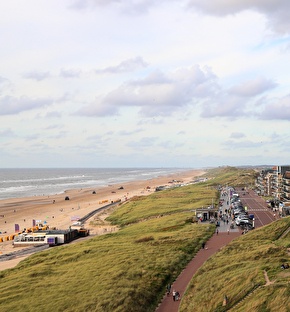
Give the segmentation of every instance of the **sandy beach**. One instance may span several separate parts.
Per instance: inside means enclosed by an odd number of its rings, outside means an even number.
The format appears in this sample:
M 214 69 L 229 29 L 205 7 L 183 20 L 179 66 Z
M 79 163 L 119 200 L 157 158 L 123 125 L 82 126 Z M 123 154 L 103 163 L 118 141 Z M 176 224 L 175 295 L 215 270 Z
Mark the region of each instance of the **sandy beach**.
M 75 219 L 80 218 L 86 215 L 90 212 L 113 201 L 120 200 L 124 202 L 135 196 L 145 196 L 154 192 L 156 187 L 162 185 L 174 185 L 174 183 L 188 183 L 192 181 L 197 177 L 205 173 L 203 170 L 192 170 L 184 172 L 160 177 L 153 179 L 110 185 L 104 187 L 69 190 L 64 193 L 53 196 L 37 196 L 24 198 L 0 200 L 0 237 L 4 238 L 15 233 L 15 224 L 19 224 L 20 231 L 33 226 L 33 220 L 42 223 L 46 223 L 50 228 L 67 229 L 71 226 Z M 117 229 L 104 222 L 110 211 L 106 211 L 94 216 L 86 222 L 85 227 L 89 229 L 91 235 L 100 235 Z M 0 255 L 16 251 L 20 247 L 14 247 L 11 241 L 0 242 Z M 14 266 L 24 257 L 5 261 L 0 261 L 0 271 Z M 95 221 L 95 225 L 90 224 L 91 219 Z M 70 200 L 64 200 L 67 195 Z

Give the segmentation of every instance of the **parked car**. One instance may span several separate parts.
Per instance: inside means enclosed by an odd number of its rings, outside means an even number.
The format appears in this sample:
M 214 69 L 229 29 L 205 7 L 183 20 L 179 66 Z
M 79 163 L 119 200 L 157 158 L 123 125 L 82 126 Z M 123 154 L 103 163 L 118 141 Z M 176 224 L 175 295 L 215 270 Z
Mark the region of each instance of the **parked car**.
M 236 207 L 232 209 L 234 213 L 235 212 L 240 211 L 245 211 L 244 207 L 239 206 L 241 207 Z
M 250 221 L 247 217 L 241 216 L 242 217 L 237 217 L 235 220 L 236 225 L 239 226 L 239 225 L 249 223 Z
M 237 211 L 233 213 L 235 218 L 240 215 L 246 215 L 246 212 L 243 210 L 239 210 L 241 211 Z
M 235 219 L 249 219 L 248 215 L 244 213 L 241 213 L 237 215 L 236 214 Z
M 243 204 L 241 202 L 237 202 L 233 204 L 233 208 L 243 208 Z
M 252 227 L 253 225 L 252 221 L 248 219 L 241 219 L 239 223 L 240 227 L 242 225 L 246 226 L 245 225 Z

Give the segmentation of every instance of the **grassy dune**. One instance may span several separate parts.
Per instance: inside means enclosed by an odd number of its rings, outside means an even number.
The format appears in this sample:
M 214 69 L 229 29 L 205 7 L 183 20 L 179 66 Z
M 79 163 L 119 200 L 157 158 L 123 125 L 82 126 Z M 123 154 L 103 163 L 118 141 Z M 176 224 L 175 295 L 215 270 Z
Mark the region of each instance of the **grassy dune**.
M 20 263 L 17 267 L 0 272 L 1 293 L 0 298 L 0 311 L 33 311 L 37 310 L 48 311 L 89 311 L 122 311 L 147 312 L 154 311 L 158 303 L 163 296 L 166 284 L 174 280 L 206 240 L 214 233 L 214 227 L 210 225 L 192 223 L 195 208 L 210 205 L 213 197 L 216 202 L 219 196 L 215 187 L 223 182 L 222 175 L 226 176 L 226 183 L 231 183 L 231 179 L 236 180 L 237 176 L 246 177 L 245 183 L 251 183 L 253 171 L 237 170 L 233 168 L 225 168 L 208 174 L 209 180 L 203 183 L 177 188 L 155 193 L 145 197 L 137 197 L 133 200 L 119 207 L 110 217 L 110 221 L 120 227 L 120 231 L 92 238 L 76 244 L 52 248 L 48 250 L 31 256 Z M 245 260 L 244 273 L 247 277 L 247 290 L 252 285 L 263 283 L 263 275 L 258 269 L 250 268 Z M 216 263 L 210 260 L 209 264 L 212 272 L 223 274 L 221 270 L 225 264 L 229 270 L 235 270 L 237 257 L 232 250 L 230 254 L 232 261 Z M 216 287 L 209 282 L 217 278 L 211 277 L 205 287 L 200 284 L 200 289 L 206 289 L 207 298 L 211 297 Z M 259 250 L 261 254 L 267 253 L 267 248 Z M 237 279 L 233 273 L 230 282 Z M 230 247 L 239 250 L 240 246 Z M 194 282 L 194 292 L 197 286 Z M 220 293 L 225 293 L 221 288 Z
M 181 312 L 190 311 L 236 311 L 276 311 L 283 312 L 290 311 L 290 301 L 289 297 L 290 291 L 290 269 L 284 270 L 280 269 L 281 264 L 287 262 L 290 264 L 290 259 L 288 249 L 290 246 L 290 236 L 289 232 L 283 239 L 281 236 L 290 226 L 290 218 L 284 218 L 265 227 L 252 231 L 236 240 L 227 246 L 220 252 L 207 261 L 203 267 L 199 270 L 192 280 L 183 298 L 180 310 Z M 223 301 L 225 294 L 228 298 L 228 303 L 226 307 L 222 306 Z M 269 286 L 267 283 L 265 272 L 270 281 Z

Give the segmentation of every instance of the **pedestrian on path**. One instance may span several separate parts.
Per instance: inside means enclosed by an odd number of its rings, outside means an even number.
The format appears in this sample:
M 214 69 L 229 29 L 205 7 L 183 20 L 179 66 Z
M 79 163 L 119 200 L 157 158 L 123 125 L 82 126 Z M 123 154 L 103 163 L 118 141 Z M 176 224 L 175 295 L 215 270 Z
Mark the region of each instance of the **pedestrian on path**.
M 169 296 L 171 291 L 171 284 L 168 284 L 167 287 L 167 296 Z
M 202 243 L 202 248 L 205 249 L 205 242 Z
M 172 293 L 173 299 L 173 301 L 176 301 L 176 291 L 174 289 Z
M 180 299 L 180 294 L 177 290 L 175 296 L 175 301 L 181 300 Z
M 218 235 L 219 231 L 220 230 L 216 229 L 216 235 Z

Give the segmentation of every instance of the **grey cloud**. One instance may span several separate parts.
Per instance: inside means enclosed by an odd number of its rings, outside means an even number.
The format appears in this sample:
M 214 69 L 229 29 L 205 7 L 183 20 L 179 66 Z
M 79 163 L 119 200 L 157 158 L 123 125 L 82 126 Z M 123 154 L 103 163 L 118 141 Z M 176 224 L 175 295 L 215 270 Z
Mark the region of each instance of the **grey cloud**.
M 24 74 L 23 73 L 23 77 L 27 79 L 33 79 L 31 80 L 41 81 L 50 77 L 50 73 L 48 72 L 34 71 L 30 71 L 32 72 L 28 72 Z
M 0 136 L 2 139 L 5 138 L 10 137 L 14 137 L 17 135 L 10 129 L 5 129 L 0 131 Z
M 25 138 L 26 141 L 31 141 L 38 140 L 40 136 L 39 134 L 30 134 L 32 135 L 27 135 Z
M 157 140 L 157 137 L 144 137 L 137 141 L 133 141 L 127 144 L 128 147 L 138 148 L 139 149 L 143 149 L 145 148 L 154 146 Z
M 45 117 L 50 118 L 60 118 L 62 116 L 60 112 L 54 111 L 52 112 L 48 112 L 45 116 Z
M 0 76 L 0 84 L 6 83 L 8 80 L 5 78 Z
M 188 6 L 196 9 L 206 14 L 221 16 L 238 13 L 242 11 L 249 10 L 254 10 L 266 16 L 268 20 L 269 27 L 280 33 L 289 33 L 290 25 L 289 13 L 290 7 L 290 1 L 286 0 L 268 0 L 264 1 L 258 0 L 237 0 L 233 1 L 223 0 L 202 0 L 204 1 L 196 0 L 188 0 Z
M 259 95 L 267 91 L 276 87 L 277 85 L 276 83 L 268 79 L 262 77 L 244 82 L 231 88 L 230 87 L 229 93 L 232 94 L 244 97 L 250 97 L 254 96 Z
M 237 139 L 239 139 L 245 137 L 245 134 L 244 134 L 240 132 L 233 132 L 232 134 L 231 132 L 230 138 Z
M 245 105 L 244 101 L 240 98 L 234 96 L 230 96 L 225 93 L 222 93 L 206 101 L 202 104 L 202 110 L 201 117 L 207 118 L 220 117 L 239 117 L 245 114 L 244 109 L 245 111 Z
M 139 128 L 135 129 L 131 131 L 128 131 L 124 130 L 119 132 L 120 135 L 125 136 L 130 136 L 130 135 L 138 133 L 143 131 L 143 129 Z
M 271 120 L 286 120 L 290 121 L 290 94 L 289 94 L 283 98 L 271 100 L 273 101 L 268 100 L 260 114 L 260 118 L 262 119 Z
M 281 135 L 276 133 L 275 131 L 274 133 L 273 133 L 269 136 L 271 139 L 272 140 L 277 141 L 278 138 L 278 140 L 285 139 L 285 136 L 281 136 Z M 288 141 L 288 138 L 287 139 Z
M 140 108 L 140 114 L 147 117 L 156 116 L 168 116 L 190 104 L 195 102 L 199 99 L 206 98 L 215 93 L 218 88 L 216 81 L 216 76 L 211 72 L 210 68 L 205 68 L 201 69 L 199 65 L 195 65 L 190 68 L 180 69 L 168 74 L 159 74 L 159 79 L 156 80 L 156 76 L 152 75 L 138 81 L 129 82 L 112 91 L 102 98 L 87 106 L 80 109 L 77 113 L 82 115 L 91 116 L 117 115 L 122 107 L 131 106 Z
M 54 125 L 50 125 L 46 127 L 45 126 L 45 130 L 52 130 L 56 129 L 57 130 L 61 128 L 62 127 L 58 124 L 52 124 Z
M 180 148 L 184 146 L 185 144 L 186 143 L 178 142 L 179 143 L 174 143 L 170 141 L 164 141 L 159 144 L 158 145 L 158 146 L 163 148 L 166 149 L 172 149 L 172 150 Z
M 48 138 L 55 139 L 62 139 L 66 137 L 67 137 L 68 133 L 67 131 L 58 131 L 58 133 L 54 135 L 49 135 Z
M 3 77 L 0 76 L 0 90 L 1 92 L 5 90 L 6 91 L 10 89 L 11 90 L 13 86 L 11 82 L 7 79 Z
M 81 71 L 76 69 L 61 69 L 60 73 L 59 75 L 64 78 L 79 78 L 81 74 Z
M 132 85 L 151 85 L 166 84 L 172 82 L 170 78 L 168 77 L 162 72 L 158 70 L 155 71 L 151 73 L 146 77 L 144 79 L 134 80 L 129 83 Z
M 69 8 L 80 10 L 81 9 L 94 8 L 94 7 L 110 5 L 111 4 L 117 3 L 120 1 L 118 0 L 72 0 L 70 5 Z
M 112 135 L 116 132 L 112 131 L 109 131 L 104 134 L 106 135 Z
M 111 5 L 115 5 L 122 13 L 131 14 L 143 14 L 148 12 L 149 8 L 156 4 L 156 0 L 72 0 L 72 2 L 70 6 L 69 7 L 73 9 L 80 10 L 92 9 L 100 7 L 103 7 Z M 162 3 L 162 0 L 158 1 Z M 167 0 L 168 3 L 169 0 Z
M 98 69 L 94 71 L 98 74 L 108 73 L 115 74 L 127 72 L 131 72 L 139 68 L 143 68 L 148 66 L 148 64 L 140 57 L 135 57 L 137 58 L 128 59 L 123 61 L 119 64 L 115 66 L 113 66 L 107 67 L 103 69 Z
M 103 135 L 99 134 L 91 136 L 90 136 L 86 139 L 90 140 L 97 141 L 102 141 L 103 139 Z
M 74 115 L 78 115 L 90 117 L 98 117 L 115 116 L 119 115 L 119 109 L 117 108 L 113 105 L 109 103 L 110 104 L 98 101 L 100 100 L 96 100 L 91 103 L 85 106 L 84 106 L 74 113 Z
M 256 147 L 262 143 L 263 142 L 256 142 L 248 140 L 241 141 L 229 140 L 227 141 L 225 141 L 222 145 L 226 147 L 227 149 L 229 148 L 234 150 L 238 148 L 238 149 L 247 148 L 258 148 Z
M 140 125 L 160 125 L 164 124 L 164 119 L 162 118 L 155 118 L 154 116 L 151 118 L 142 119 L 137 123 Z
M 229 117 L 232 119 L 247 115 L 258 119 L 271 120 L 290 120 L 290 94 L 282 98 L 270 99 L 265 97 L 261 98 L 253 105 L 253 102 L 249 101 L 245 101 L 242 97 L 238 97 L 233 95 L 229 95 L 225 92 L 222 93 L 209 100 L 205 101 L 201 106 L 202 110 L 201 117 L 205 118 L 224 117 Z
M 289 0 L 237 0 L 233 1 L 225 0 L 179 0 L 181 1 L 172 0 L 171 1 L 196 10 L 208 15 L 222 16 L 234 14 L 248 10 L 252 10 L 264 15 L 265 15 L 268 20 L 268 27 L 279 33 L 289 33 L 290 25 L 289 13 L 290 9 L 290 4 Z M 165 1 L 161 0 L 157 2 L 153 0 L 72 0 L 71 3 L 70 8 L 78 10 L 91 9 L 96 9 L 100 7 L 110 6 L 114 6 L 123 13 L 128 14 L 146 14 L 149 10 L 151 8 Z M 166 4 L 170 1 L 171 0 L 166 0 Z
M 51 99 L 47 98 L 40 98 L 32 99 L 24 96 L 19 98 L 14 97 L 10 96 L 6 96 L 1 98 L 0 99 L 0 115 L 8 115 L 17 114 L 24 111 L 41 108 L 42 107 L 46 107 L 52 104 L 53 102 Z

